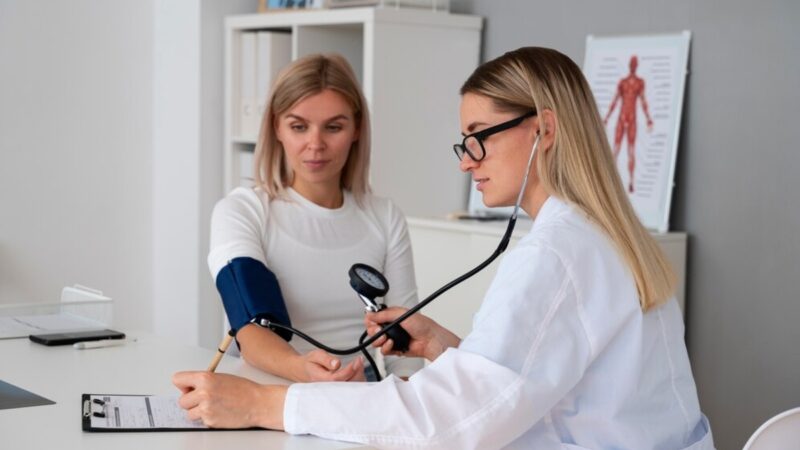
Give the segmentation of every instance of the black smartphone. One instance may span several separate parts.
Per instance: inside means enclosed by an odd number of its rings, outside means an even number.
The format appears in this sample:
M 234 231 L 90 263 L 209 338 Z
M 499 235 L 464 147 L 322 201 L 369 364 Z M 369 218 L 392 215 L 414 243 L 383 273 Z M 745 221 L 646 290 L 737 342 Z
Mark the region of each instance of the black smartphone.
M 125 338 L 125 334 L 120 332 L 108 329 L 100 330 L 82 331 L 32 335 L 28 336 L 30 340 L 37 343 L 49 346 L 64 345 L 73 344 L 78 342 L 103 340 L 112 339 L 121 339 Z

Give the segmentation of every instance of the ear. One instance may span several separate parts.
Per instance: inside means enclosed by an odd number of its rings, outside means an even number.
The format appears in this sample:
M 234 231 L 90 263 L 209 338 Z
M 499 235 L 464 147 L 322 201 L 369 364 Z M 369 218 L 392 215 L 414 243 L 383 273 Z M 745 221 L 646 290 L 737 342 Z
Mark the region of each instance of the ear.
M 544 109 L 538 114 L 539 122 L 539 133 L 541 141 L 541 146 L 545 151 L 549 151 L 553 146 L 558 126 L 558 119 L 555 113 L 549 109 Z

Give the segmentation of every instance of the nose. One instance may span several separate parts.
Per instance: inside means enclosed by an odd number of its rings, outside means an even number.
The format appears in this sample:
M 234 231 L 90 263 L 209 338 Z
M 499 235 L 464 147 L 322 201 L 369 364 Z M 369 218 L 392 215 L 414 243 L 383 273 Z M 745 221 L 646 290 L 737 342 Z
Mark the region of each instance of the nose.
M 474 169 L 480 165 L 480 162 L 474 161 L 468 154 L 464 154 L 463 158 L 459 161 L 459 167 L 462 172 L 468 172 Z
M 322 129 L 315 127 L 310 129 L 308 137 L 308 149 L 321 150 L 325 148 L 325 142 L 323 138 Z

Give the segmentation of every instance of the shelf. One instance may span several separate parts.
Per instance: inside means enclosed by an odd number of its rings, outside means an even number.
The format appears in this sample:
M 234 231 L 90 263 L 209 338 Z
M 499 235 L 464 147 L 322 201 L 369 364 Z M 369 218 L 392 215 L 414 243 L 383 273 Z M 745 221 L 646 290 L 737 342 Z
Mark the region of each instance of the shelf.
M 250 134 L 258 118 L 252 115 L 253 98 L 243 93 L 240 83 L 248 83 L 248 72 L 242 72 L 242 47 L 248 50 L 253 43 L 247 32 L 277 30 L 291 33 L 291 59 L 315 53 L 339 53 L 349 62 L 361 84 L 371 115 L 371 151 L 370 182 L 374 194 L 390 198 L 408 215 L 439 214 L 466 207 L 467 177 L 457 169 L 448 150 L 459 133 L 458 112 L 460 100 L 458 92 L 463 79 L 479 64 L 482 18 L 427 10 L 380 8 L 348 8 L 339 10 L 300 10 L 228 17 L 225 21 L 225 90 L 224 185 L 227 192 L 241 184 L 240 151 L 250 151 L 258 139 Z M 263 101 L 259 92 L 257 100 L 263 112 Z
M 377 22 L 425 25 L 429 26 L 474 29 L 480 30 L 482 26 L 482 17 L 436 12 L 422 9 L 400 8 L 402 9 L 365 7 L 366 8 L 351 8 L 320 10 L 309 10 L 283 11 L 258 14 L 239 15 L 226 18 L 225 25 L 230 28 L 242 30 L 285 29 L 297 25 L 314 25 L 321 24 L 332 25 Z
M 256 145 L 257 141 L 257 137 L 253 136 L 254 137 L 247 137 L 235 136 L 231 138 L 231 142 L 237 144 L 245 144 Z

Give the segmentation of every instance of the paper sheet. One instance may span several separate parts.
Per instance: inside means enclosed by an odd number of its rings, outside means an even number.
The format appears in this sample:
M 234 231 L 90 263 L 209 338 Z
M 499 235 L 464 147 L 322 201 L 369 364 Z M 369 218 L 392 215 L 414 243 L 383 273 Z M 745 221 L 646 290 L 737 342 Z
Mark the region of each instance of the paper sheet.
M 90 399 L 91 413 L 91 427 L 97 429 L 201 429 L 208 428 L 200 421 L 192 421 L 188 419 L 186 412 L 178 404 L 178 397 L 167 396 L 103 395 L 91 395 Z

